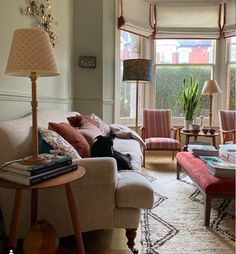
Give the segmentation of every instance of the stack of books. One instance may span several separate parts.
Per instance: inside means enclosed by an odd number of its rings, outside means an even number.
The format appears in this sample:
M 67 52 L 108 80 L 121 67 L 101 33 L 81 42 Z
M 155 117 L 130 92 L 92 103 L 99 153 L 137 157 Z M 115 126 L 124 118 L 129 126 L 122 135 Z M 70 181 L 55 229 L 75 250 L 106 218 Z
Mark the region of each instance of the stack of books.
M 232 162 L 236 163 L 236 144 L 222 144 L 218 146 L 220 146 L 220 147 L 219 151 L 220 155 L 224 157 Z
M 192 153 L 195 156 L 218 156 L 219 154 L 219 152 L 214 146 L 210 145 L 203 145 L 193 144 L 189 144 L 188 147 L 188 151 Z
M 226 160 L 224 160 L 218 157 L 210 156 L 199 156 L 199 158 L 206 162 L 208 167 L 208 172 L 215 176 L 220 177 L 235 177 L 236 168 L 236 164 Z
M 0 170 L 0 178 L 8 181 L 28 186 L 30 186 L 52 178 L 69 172 L 77 169 L 77 164 L 72 164 L 71 158 L 67 156 L 55 156 L 48 154 L 43 155 L 49 157 L 49 162 L 41 164 L 29 165 L 24 164 L 20 162 L 8 162 L 3 165 Z

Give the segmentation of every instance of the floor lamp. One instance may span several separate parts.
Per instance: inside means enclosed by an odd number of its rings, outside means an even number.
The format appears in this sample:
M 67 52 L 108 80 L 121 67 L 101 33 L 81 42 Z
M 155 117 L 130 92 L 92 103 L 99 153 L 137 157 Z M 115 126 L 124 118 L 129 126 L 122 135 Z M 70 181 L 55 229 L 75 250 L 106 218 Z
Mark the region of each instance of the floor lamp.
M 36 81 L 38 77 L 47 77 L 59 75 L 59 71 L 54 54 L 54 52 L 47 33 L 44 31 L 37 29 L 19 29 L 14 32 L 11 48 L 10 51 L 7 65 L 5 73 L 13 76 L 28 77 L 31 79 L 32 93 L 32 99 L 31 103 L 32 111 L 32 155 L 24 159 L 23 162 L 26 164 L 37 164 L 45 162 L 49 160 L 43 157 L 38 154 L 38 139 L 37 116 L 37 107 L 38 105 L 36 91 Z
M 152 71 L 152 61 L 147 59 L 128 59 L 123 61 L 123 81 L 130 82 L 136 82 L 136 122 L 135 127 L 137 134 L 138 132 L 138 109 L 139 105 L 138 98 L 139 83 L 141 82 L 145 83 L 151 81 Z
M 216 80 L 209 80 L 205 81 L 202 91 L 202 95 L 210 96 L 209 97 L 210 110 L 209 113 L 209 126 L 211 129 L 212 125 L 212 103 L 213 95 L 215 95 L 221 93 L 221 89 L 220 89 Z

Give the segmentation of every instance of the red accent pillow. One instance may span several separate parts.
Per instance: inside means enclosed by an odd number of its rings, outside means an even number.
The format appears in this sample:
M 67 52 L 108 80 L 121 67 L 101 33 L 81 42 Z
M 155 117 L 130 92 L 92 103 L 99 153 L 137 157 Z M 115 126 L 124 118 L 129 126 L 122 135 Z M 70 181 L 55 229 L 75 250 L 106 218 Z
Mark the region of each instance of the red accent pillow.
M 50 122 L 48 128 L 56 132 L 71 144 L 76 150 L 82 158 L 86 157 L 90 157 L 90 147 L 88 143 L 84 137 L 78 130 L 66 123 L 54 123 Z
M 84 118 L 83 119 L 81 122 L 81 126 L 78 129 L 80 133 L 82 133 L 85 138 L 89 144 L 91 147 L 95 141 L 96 137 L 102 135 L 102 134 L 101 130 L 89 121 Z
M 98 127 L 96 122 L 93 120 L 92 120 L 90 116 L 84 115 L 74 115 L 76 116 L 67 117 L 67 119 L 69 122 L 71 126 L 76 127 L 80 127 L 82 126 L 85 121 L 86 123 L 86 121 L 91 123 L 97 127 Z

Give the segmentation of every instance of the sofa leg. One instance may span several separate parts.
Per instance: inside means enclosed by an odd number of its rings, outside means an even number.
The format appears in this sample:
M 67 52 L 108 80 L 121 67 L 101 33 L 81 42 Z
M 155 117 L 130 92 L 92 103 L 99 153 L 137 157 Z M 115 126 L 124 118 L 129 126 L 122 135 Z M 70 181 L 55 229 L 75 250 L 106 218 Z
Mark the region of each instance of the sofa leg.
M 126 229 L 126 236 L 128 240 L 127 244 L 129 248 L 132 252 L 132 253 L 137 254 L 138 254 L 138 249 L 135 248 L 135 244 L 134 240 L 136 236 L 137 232 L 136 234 L 137 229 Z

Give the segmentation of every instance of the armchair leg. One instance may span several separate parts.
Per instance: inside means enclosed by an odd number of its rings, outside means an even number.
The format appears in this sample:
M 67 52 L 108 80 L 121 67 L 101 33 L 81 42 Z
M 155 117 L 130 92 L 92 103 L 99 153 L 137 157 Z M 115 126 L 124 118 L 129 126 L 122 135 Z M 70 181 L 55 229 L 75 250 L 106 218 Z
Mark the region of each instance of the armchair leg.
M 135 244 L 134 240 L 136 236 L 137 232 L 136 234 L 137 229 L 126 229 L 126 236 L 128 240 L 127 244 L 129 248 L 132 252 L 134 254 L 138 254 L 138 249 L 135 248 Z
M 145 167 L 145 149 L 143 147 L 143 165 L 141 166 Z
M 175 151 L 173 151 L 172 154 L 172 162 L 174 160 L 175 156 Z

